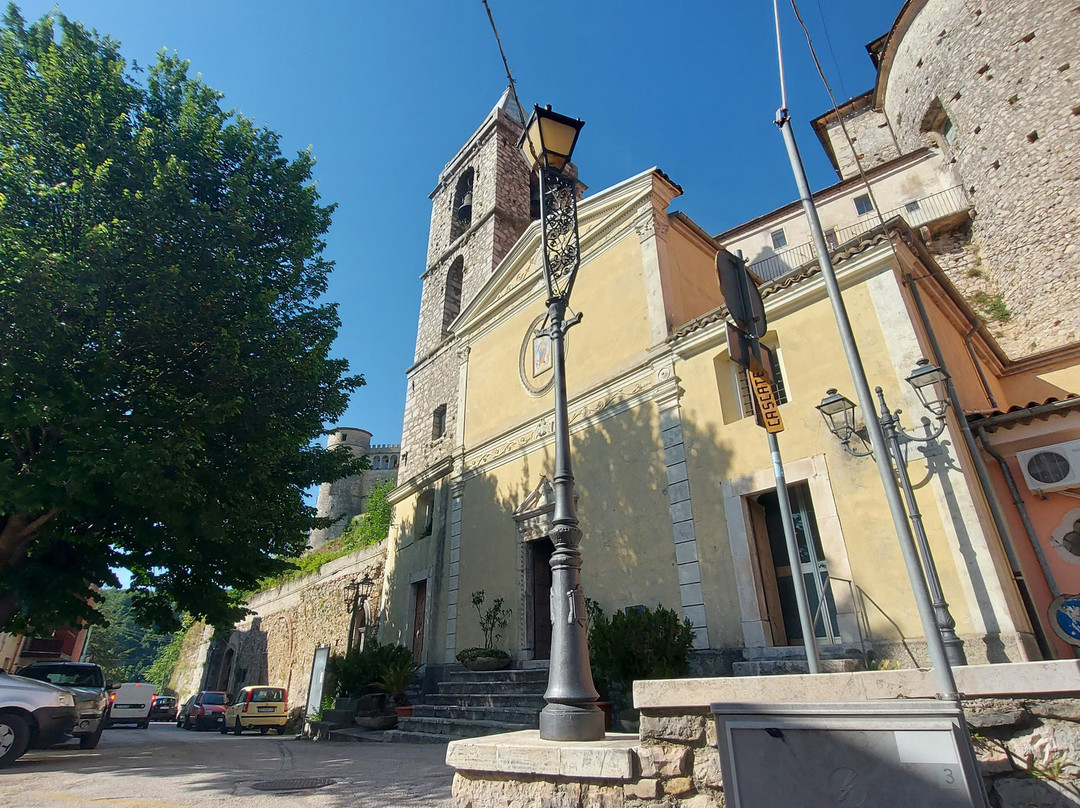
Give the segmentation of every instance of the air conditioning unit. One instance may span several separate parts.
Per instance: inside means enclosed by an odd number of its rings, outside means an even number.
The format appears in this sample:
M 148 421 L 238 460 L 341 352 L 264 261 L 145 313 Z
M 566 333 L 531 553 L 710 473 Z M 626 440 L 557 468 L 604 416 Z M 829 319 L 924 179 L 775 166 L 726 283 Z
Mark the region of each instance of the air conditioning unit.
M 1038 493 L 1048 492 L 1080 486 L 1080 440 L 1075 440 L 1029 450 L 1017 452 L 1016 456 L 1028 487 L 1032 491 Z

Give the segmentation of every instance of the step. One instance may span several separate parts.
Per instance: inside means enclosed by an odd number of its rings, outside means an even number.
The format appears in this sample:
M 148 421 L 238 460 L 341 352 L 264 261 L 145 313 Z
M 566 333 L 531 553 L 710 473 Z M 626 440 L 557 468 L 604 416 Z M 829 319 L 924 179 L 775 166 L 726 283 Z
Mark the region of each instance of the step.
M 496 681 L 461 681 L 453 680 L 439 682 L 437 693 L 445 695 L 482 695 L 494 693 L 532 695 L 543 694 L 546 690 L 546 682 Z
M 439 734 L 396 729 L 383 732 L 382 742 L 391 743 L 419 743 L 446 744 L 453 740 L 461 739 L 467 737 L 463 735 Z
M 733 663 L 733 675 L 738 677 L 798 674 L 808 674 L 808 665 L 805 659 L 787 659 L 757 660 Z M 862 660 L 849 659 L 821 659 L 821 673 L 851 672 L 866 669 Z
M 352 725 L 356 714 L 356 710 L 342 709 L 327 709 L 322 712 L 322 723 L 331 727 L 347 727 Z
M 512 724 L 528 725 L 534 728 L 538 725 L 539 710 L 510 707 L 476 707 L 460 705 L 439 706 L 422 704 L 413 706 L 412 718 L 441 718 L 454 720 L 483 721 L 491 721 Z
M 434 706 L 497 707 L 518 707 L 540 711 L 547 703 L 541 694 L 517 694 L 495 693 L 469 694 L 455 694 L 435 693 L 417 699 L 415 703 Z
M 747 661 L 788 659 L 805 660 L 806 655 L 804 645 L 799 645 L 762 647 L 750 647 L 742 649 L 743 658 Z M 842 659 L 851 658 L 864 659 L 864 653 L 858 645 L 825 645 L 818 648 L 819 659 Z
M 536 722 L 528 724 L 485 720 L 459 720 L 429 717 L 418 717 L 414 716 L 399 719 L 397 730 L 458 737 L 475 737 L 537 728 Z
M 449 680 L 443 681 L 464 682 L 488 682 L 492 683 L 523 682 L 541 682 L 546 683 L 548 678 L 548 669 L 506 669 L 499 671 L 471 671 L 464 669 L 449 671 Z

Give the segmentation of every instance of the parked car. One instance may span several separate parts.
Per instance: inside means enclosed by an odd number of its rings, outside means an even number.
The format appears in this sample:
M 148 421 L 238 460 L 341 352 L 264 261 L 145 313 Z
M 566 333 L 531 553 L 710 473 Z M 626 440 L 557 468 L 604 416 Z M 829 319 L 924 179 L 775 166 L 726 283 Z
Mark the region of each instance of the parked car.
M 285 688 L 264 686 L 248 686 L 241 690 L 234 701 L 225 711 L 224 720 L 219 729 L 222 735 L 230 731 L 239 736 L 244 729 L 257 729 L 264 735 L 273 727 L 279 735 L 283 734 L 288 717 L 287 702 L 287 694 Z
M 107 721 L 109 698 L 103 669 L 98 664 L 58 661 L 54 662 L 35 662 L 20 669 L 18 675 L 68 688 L 74 696 L 78 719 L 72 734 L 78 738 L 82 749 L 94 749 L 98 744 Z
M 71 691 L 45 682 L 0 672 L 0 768 L 11 765 L 29 748 L 44 748 L 66 740 L 75 726 L 78 715 L 75 705 L 75 697 Z
M 177 717 L 177 697 L 166 695 L 158 695 L 153 701 L 150 713 L 150 720 L 157 721 L 174 721 Z
M 139 728 L 145 729 L 149 726 L 150 712 L 156 693 L 156 686 L 148 683 L 121 683 L 110 693 L 110 705 L 108 719 L 106 726 L 112 726 L 118 724 L 134 724 Z
M 177 728 L 182 728 L 187 718 L 188 713 L 198 697 L 198 693 L 191 696 L 178 708 L 176 722 Z
M 232 694 L 224 691 L 202 691 L 196 695 L 186 707 L 181 723 L 184 729 L 193 729 L 197 730 L 222 726 L 224 722 L 224 715 L 226 707 L 232 700 Z

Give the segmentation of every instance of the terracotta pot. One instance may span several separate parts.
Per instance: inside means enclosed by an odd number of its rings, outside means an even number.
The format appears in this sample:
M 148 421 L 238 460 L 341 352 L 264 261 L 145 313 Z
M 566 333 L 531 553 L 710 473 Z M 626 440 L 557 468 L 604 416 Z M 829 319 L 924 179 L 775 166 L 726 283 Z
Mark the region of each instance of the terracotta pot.
M 611 729 L 614 721 L 614 702 L 610 701 L 599 701 L 595 703 L 603 711 L 605 718 L 605 729 Z
M 413 705 L 407 705 L 405 706 L 395 706 L 395 710 L 399 718 L 404 717 L 408 717 L 412 716 L 413 712 Z
M 506 657 L 479 657 L 464 663 L 463 663 L 468 670 L 473 671 L 489 671 L 502 670 L 509 666 L 511 660 Z

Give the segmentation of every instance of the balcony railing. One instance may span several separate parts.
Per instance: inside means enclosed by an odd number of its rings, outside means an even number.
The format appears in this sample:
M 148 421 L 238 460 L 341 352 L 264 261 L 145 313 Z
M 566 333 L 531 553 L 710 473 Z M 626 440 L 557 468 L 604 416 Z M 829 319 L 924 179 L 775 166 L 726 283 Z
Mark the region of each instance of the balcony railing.
M 910 227 L 916 227 L 968 209 L 970 205 L 962 186 L 955 186 L 946 190 L 909 202 L 902 206 L 886 212 L 879 219 L 878 214 L 871 212 L 854 224 L 826 231 L 826 239 L 831 252 L 841 244 L 871 230 L 883 220 L 887 221 L 901 215 Z M 812 240 L 753 262 L 748 266 L 765 281 L 774 280 L 804 265 L 818 257 Z

